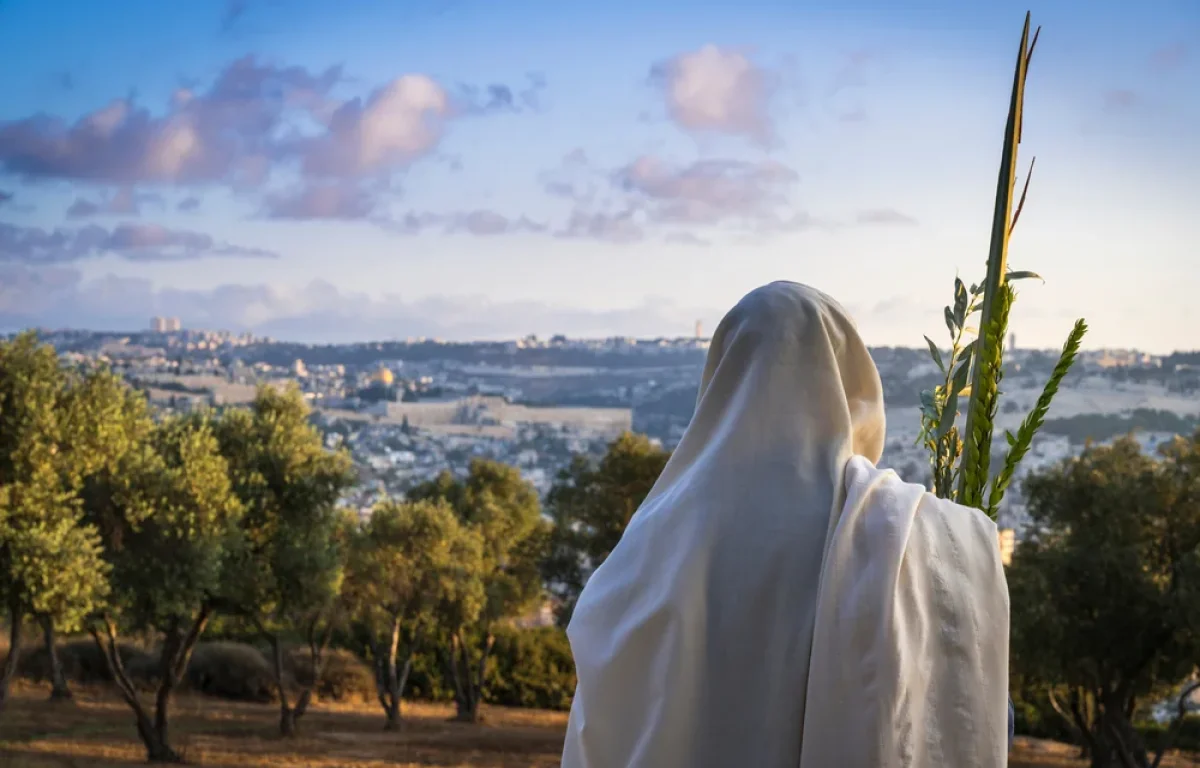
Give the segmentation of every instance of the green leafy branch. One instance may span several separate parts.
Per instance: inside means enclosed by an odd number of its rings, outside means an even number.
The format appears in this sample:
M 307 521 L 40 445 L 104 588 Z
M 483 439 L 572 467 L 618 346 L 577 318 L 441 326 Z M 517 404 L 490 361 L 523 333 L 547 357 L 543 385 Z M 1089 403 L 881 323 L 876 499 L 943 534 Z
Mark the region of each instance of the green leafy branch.
M 1009 448 L 1002 471 L 993 479 L 989 490 L 986 510 L 993 519 L 997 516 L 1000 504 L 1017 467 L 1030 448 L 1034 437 L 1043 424 L 1055 394 L 1075 361 L 1087 328 L 1086 322 L 1080 318 L 1076 323 L 1063 348 L 1053 371 L 1034 408 L 1022 422 L 1015 435 L 1010 431 L 1005 431 Z
M 921 396 L 921 428 L 917 442 L 928 448 L 933 475 L 934 494 L 985 510 L 994 518 L 1020 461 L 1027 452 L 1061 382 L 1075 360 L 1087 324 L 1077 322 L 1053 374 L 1035 408 L 1016 435 L 1008 435 L 1011 448 L 1002 470 L 989 484 L 992 441 L 1003 373 L 1004 340 L 1016 294 L 1011 282 L 1039 276 L 1031 272 L 1012 272 L 1007 269 L 1008 242 L 1024 208 L 1034 165 L 1032 161 L 1015 212 L 1013 208 L 1018 148 L 1022 134 L 1025 80 L 1040 31 L 1040 27 L 1030 40 L 1030 16 L 1027 12 L 1017 61 L 998 181 L 986 277 L 982 285 L 967 290 L 956 277 L 954 305 L 944 308 L 952 343 L 949 364 L 944 363 L 935 344 L 926 336 L 931 356 L 945 376 L 944 382 Z M 965 324 L 976 311 L 980 314 L 978 337 L 967 344 L 964 339 L 974 331 Z M 961 435 L 956 424 L 960 397 L 968 397 L 965 423 Z

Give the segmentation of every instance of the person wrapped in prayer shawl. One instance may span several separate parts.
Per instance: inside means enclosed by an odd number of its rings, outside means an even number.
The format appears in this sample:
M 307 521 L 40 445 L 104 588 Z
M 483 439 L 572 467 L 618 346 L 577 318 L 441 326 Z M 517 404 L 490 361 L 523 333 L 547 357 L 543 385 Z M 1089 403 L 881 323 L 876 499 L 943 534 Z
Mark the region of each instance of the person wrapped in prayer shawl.
M 778 281 L 753 291 L 724 318 L 712 340 L 692 421 L 661 475 L 610 556 L 595 571 L 583 590 L 567 630 L 579 676 L 562 757 L 563 768 L 999 768 L 1007 762 L 1010 714 L 1008 692 L 1009 598 L 994 524 L 981 512 L 948 502 L 875 466 L 884 446 L 885 423 L 880 376 L 849 315 L 833 300 L 810 287 Z

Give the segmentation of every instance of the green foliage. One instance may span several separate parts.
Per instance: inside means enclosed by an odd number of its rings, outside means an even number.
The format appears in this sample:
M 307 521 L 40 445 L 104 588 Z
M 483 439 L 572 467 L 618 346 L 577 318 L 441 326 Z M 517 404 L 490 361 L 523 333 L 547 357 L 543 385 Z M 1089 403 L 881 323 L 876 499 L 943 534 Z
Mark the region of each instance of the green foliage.
M 227 410 L 215 425 L 222 453 L 228 463 L 233 487 L 246 511 L 238 530 L 227 572 L 225 601 L 269 633 L 310 623 L 314 616 L 327 612 L 339 593 L 343 573 L 336 532 L 341 520 L 335 504 L 354 478 L 348 456 L 324 450 L 320 433 L 308 422 L 309 410 L 300 393 L 294 389 L 283 392 L 261 386 L 250 410 Z
M 1000 392 L 999 388 L 1003 372 L 1003 342 L 1009 315 L 1016 294 L 1010 284 L 1005 283 L 998 290 L 993 301 L 994 312 L 989 320 L 984 320 L 973 366 L 973 377 L 964 430 L 963 453 L 959 476 L 958 502 L 969 506 L 981 507 L 989 470 L 994 420 L 998 409 Z
M 946 324 L 951 337 L 950 357 L 944 362 L 936 345 L 929 337 L 925 337 L 932 359 L 944 376 L 944 381 L 933 389 L 921 392 L 921 428 L 916 443 L 925 445 L 930 454 L 934 492 L 942 498 L 953 498 L 957 482 L 958 462 L 962 452 L 962 442 L 955 421 L 958 415 L 958 402 L 960 397 L 969 393 L 967 382 L 973 355 L 977 345 L 974 340 L 967 340 L 973 330 L 966 324 L 980 308 L 982 288 L 972 285 L 969 292 L 960 279 L 955 278 L 955 304 L 945 309 Z
M 483 603 L 475 618 L 471 618 L 470 606 L 459 600 L 446 601 L 438 611 L 440 632 L 443 636 L 460 719 L 473 721 L 479 717 L 478 705 L 484 695 L 486 683 L 484 671 L 495 640 L 494 630 L 500 621 L 518 616 L 537 605 L 544 595 L 540 572 L 549 536 L 549 525 L 542 519 L 536 490 L 522 478 L 518 469 L 497 462 L 475 460 L 465 480 L 457 480 L 447 472 L 409 492 L 410 501 L 444 501 L 452 507 L 464 526 L 478 535 L 482 548 L 479 575 L 483 590 Z M 466 568 L 462 578 L 472 578 Z
M 541 516 L 540 503 L 535 489 L 523 479 L 517 468 L 493 461 L 477 460 L 472 462 L 467 477 L 461 482 L 445 471 L 436 479 L 416 487 L 407 494 L 411 501 L 443 501 L 449 504 L 465 527 L 479 536 L 482 546 L 482 567 L 485 599 L 478 619 L 486 626 L 532 608 L 542 596 L 539 566 L 544 550 L 548 528 Z
M 209 426 L 170 418 L 157 427 L 148 443 L 133 448 L 121 461 L 117 471 L 96 481 L 88 511 L 105 535 L 105 556 L 112 570 L 113 597 L 112 612 L 120 615 L 123 627 L 135 630 L 164 630 L 187 623 L 205 606 L 211 605 L 219 593 L 230 540 L 243 510 L 231 487 L 227 464 L 218 451 L 217 442 Z
M 231 700 L 263 703 L 272 701 L 275 693 L 275 682 L 272 668 L 264 655 L 256 648 L 247 644 L 228 642 L 211 642 L 198 644 L 187 667 L 186 678 L 187 687 L 197 693 Z
M 371 667 L 355 654 L 345 649 L 334 649 L 327 652 L 323 661 L 319 679 L 314 679 L 307 648 L 294 648 L 286 656 L 286 670 L 289 677 L 298 688 L 311 688 L 321 700 L 339 702 L 364 701 L 373 698 L 376 692 L 375 677 Z
M 478 531 L 466 528 L 446 501 L 419 501 L 400 503 L 391 501 L 378 504 L 367 521 L 352 534 L 344 599 L 350 615 L 361 628 L 374 664 L 379 696 L 391 724 L 397 724 L 400 716 L 400 703 L 416 653 L 424 638 L 435 633 L 438 620 L 449 617 L 457 627 L 475 620 L 485 603 L 482 539 Z
M 77 628 L 84 618 L 108 594 L 107 569 L 102 557 L 98 530 L 83 519 L 78 491 L 84 465 L 76 463 L 79 452 L 72 450 L 79 438 L 76 433 L 98 428 L 95 420 L 87 420 L 91 383 L 102 374 L 82 382 L 69 378 L 52 347 L 40 344 L 33 333 L 25 333 L 9 341 L 0 341 L 0 594 L 11 626 L 18 627 L 29 614 L 49 625 L 69 630 Z M 20 646 L 16 645 L 0 682 L 0 704 L 6 696 L 8 682 L 19 664 Z
M 494 705 L 560 710 L 568 710 L 575 690 L 576 679 L 570 645 L 564 631 L 556 626 L 530 629 L 506 628 L 499 630 L 487 674 L 487 701 Z
M 1087 330 L 1086 322 L 1078 320 L 1064 346 L 1059 359 L 1034 408 L 1021 424 L 1016 434 L 1005 432 L 1009 448 L 1001 472 L 993 478 L 987 501 L 987 511 L 994 520 L 999 512 L 1000 503 L 1019 463 L 1028 451 L 1037 432 L 1043 425 L 1055 394 L 1076 359 L 1083 337 Z M 993 401 L 991 415 L 995 416 L 995 405 Z
M 554 526 L 550 536 L 549 550 L 542 569 L 545 580 L 560 602 L 559 619 L 564 623 L 568 620 L 588 574 L 604 561 L 619 541 L 632 516 L 648 494 L 665 466 L 670 454 L 642 435 L 626 433 L 615 439 L 599 463 L 582 456 L 575 457 L 570 466 L 561 472 L 547 498 L 547 506 Z
M 348 611 L 375 634 L 390 632 L 394 622 L 403 621 L 410 627 L 433 624 L 437 607 L 446 601 L 461 601 L 475 607 L 466 609 L 469 614 L 477 613 L 483 602 L 482 585 L 479 579 L 461 579 L 464 570 L 473 570 L 478 576 L 479 560 L 482 555 L 481 540 L 476 532 L 466 530 L 448 503 L 421 501 L 403 503 L 390 501 L 377 505 L 355 539 L 349 561 L 345 597 Z M 474 559 L 476 568 L 466 568 Z
M 1141 702 L 1161 695 L 1193 672 L 1200 654 L 1200 536 L 1200 436 L 1180 438 L 1163 448 L 1160 459 L 1146 456 L 1133 439 L 1125 438 L 1108 447 L 1090 447 L 1079 457 L 1028 478 L 1025 485 L 1032 525 L 1016 554 L 1009 573 L 1012 613 L 1012 655 L 1014 668 L 1029 681 L 1060 688 L 1060 704 L 1067 710 L 1074 702 L 1082 713 L 1080 729 L 1099 755 L 1115 749 L 1110 736 L 1114 729 L 1130 738 L 1130 715 Z
M 227 562 L 221 604 L 247 620 L 271 645 L 281 710 L 281 732 L 292 735 L 297 719 L 305 713 L 314 686 L 320 680 L 324 656 L 339 617 L 338 600 L 344 576 L 343 518 L 336 505 L 342 493 L 355 479 L 348 455 L 325 451 L 320 433 L 309 422 L 309 409 L 300 391 L 294 386 L 283 392 L 264 385 L 259 390 L 250 410 L 229 410 L 215 423 L 222 453 L 228 462 L 234 490 L 247 511 L 234 537 Z M 287 701 L 282 634 L 295 631 L 306 639 L 310 657 L 307 679 L 294 708 Z
M 105 558 L 111 569 L 112 596 L 91 630 L 98 647 L 102 648 L 117 687 L 134 713 L 150 761 L 179 762 L 179 755 L 170 747 L 167 725 L 171 694 L 184 678 L 192 652 L 205 627 L 219 593 L 230 542 L 243 510 L 230 484 L 229 470 L 210 427 L 202 421 L 169 419 L 156 426 L 147 441 L 125 446 L 109 471 L 102 471 L 89 480 L 85 508 L 88 517 L 102 533 Z M 121 629 L 145 631 L 161 637 L 155 664 L 157 690 L 153 718 L 139 699 L 136 680 L 146 674 L 124 664 L 118 650 L 118 634 Z
M 56 649 L 66 678 L 72 682 L 89 685 L 113 682 L 112 674 L 102 651 L 91 638 L 77 638 L 60 643 Z M 50 681 L 51 671 L 48 650 L 42 645 L 22 656 L 20 672 L 25 677 L 38 682 Z M 146 651 L 132 642 L 121 642 L 117 648 L 125 667 L 146 666 L 153 661 Z
M 1009 240 L 1023 207 L 1033 164 L 1014 214 L 1013 205 L 1018 147 L 1021 139 L 1025 82 L 1038 34 L 1030 41 L 1030 19 L 1027 13 L 1016 66 L 997 189 L 985 282 L 968 290 L 956 277 L 953 304 L 943 310 L 952 341 L 950 363 L 944 363 L 937 345 L 926 336 L 931 356 L 945 376 L 945 382 L 921 394 L 921 429 L 917 441 L 929 451 L 935 495 L 985 510 L 994 520 L 1011 477 L 1045 417 L 1055 392 L 1072 364 L 1087 325 L 1078 321 L 1041 399 L 1016 437 L 1011 438 L 1005 465 L 995 477 L 991 477 L 991 453 L 995 419 L 999 408 L 1000 384 L 1003 373 L 1003 349 L 1015 293 L 1012 281 L 1040 277 L 1034 272 L 1009 270 L 1007 264 Z M 957 427 L 958 399 L 967 395 L 966 418 L 961 437 Z M 978 311 L 979 315 L 978 337 L 968 344 L 965 338 L 973 333 L 966 321 Z

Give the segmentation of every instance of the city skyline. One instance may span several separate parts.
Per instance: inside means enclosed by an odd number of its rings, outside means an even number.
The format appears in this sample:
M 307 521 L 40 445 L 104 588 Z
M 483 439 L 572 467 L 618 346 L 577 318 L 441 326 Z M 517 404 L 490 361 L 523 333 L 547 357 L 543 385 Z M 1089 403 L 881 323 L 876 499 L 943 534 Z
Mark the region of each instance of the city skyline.
M 432 337 L 467 340 L 553 335 L 679 337 L 710 328 L 743 293 L 774 278 L 812 283 L 847 305 L 871 345 L 920 346 L 922 333 L 942 341 L 941 311 L 957 269 L 968 282 L 982 278 L 1004 116 L 1024 4 L 1001 2 L 967 10 L 943 0 L 904 10 L 879 3 L 715 3 L 505 4 L 503 9 L 472 0 L 332 5 L 304 0 L 242 0 L 172 5 L 135 0 L 113 4 L 0 0 L 0 43 L 20 65 L 0 73 L 0 333 L 31 325 L 141 331 L 152 317 L 180 317 L 183 327 L 221 327 L 288 340 L 334 342 Z M 1039 158 L 1009 262 L 1048 280 L 1022 283 L 1011 327 L 1026 347 L 1057 347 L 1077 316 L 1089 320 L 1088 346 L 1168 351 L 1200 347 L 1193 288 L 1200 280 L 1191 212 L 1200 201 L 1200 107 L 1186 85 L 1200 77 L 1200 7 L 1173 0 L 1137 12 L 1104 0 L 1032 4 L 1034 23 L 1044 26 L 1029 81 L 1021 169 Z

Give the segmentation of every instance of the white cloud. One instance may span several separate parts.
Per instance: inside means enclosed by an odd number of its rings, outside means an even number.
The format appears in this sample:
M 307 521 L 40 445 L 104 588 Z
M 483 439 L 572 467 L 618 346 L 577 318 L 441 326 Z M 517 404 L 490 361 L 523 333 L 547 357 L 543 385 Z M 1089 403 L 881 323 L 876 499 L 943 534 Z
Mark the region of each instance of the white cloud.
M 772 140 L 774 132 L 769 112 L 769 103 L 773 88 L 769 74 L 742 53 L 708 44 L 695 51 L 680 54 L 654 68 L 652 78 L 660 83 L 670 117 L 681 127 L 690 131 L 705 131 L 744 136 L 760 143 L 767 143 Z

